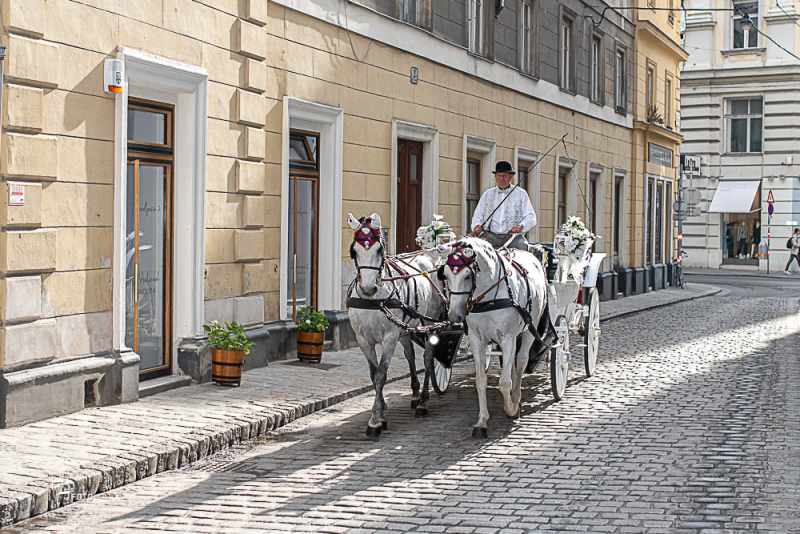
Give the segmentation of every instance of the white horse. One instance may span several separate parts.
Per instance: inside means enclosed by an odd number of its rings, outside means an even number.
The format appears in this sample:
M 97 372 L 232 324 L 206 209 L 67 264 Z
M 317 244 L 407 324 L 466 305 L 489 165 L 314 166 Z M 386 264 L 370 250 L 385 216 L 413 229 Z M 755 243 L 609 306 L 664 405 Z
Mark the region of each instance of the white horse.
M 347 221 L 354 233 L 350 253 L 356 269 L 356 277 L 352 285 L 348 301 L 349 318 L 358 343 L 368 362 L 376 396 L 366 434 L 376 439 L 387 426 L 383 390 L 391 360 L 398 342 L 403 346 L 411 374 L 412 396 L 412 408 L 416 408 L 418 416 L 427 414 L 429 369 L 432 365 L 432 352 L 428 346 L 425 353 L 426 374 L 421 396 L 412 341 L 402 328 L 388 318 L 384 308 L 398 320 L 411 327 L 420 325 L 420 317 L 437 318 L 444 312 L 444 302 L 434 277 L 427 275 L 436 271 L 433 256 L 439 256 L 436 251 L 403 257 L 387 257 L 379 215 L 373 213 L 369 217 L 357 219 L 350 213 Z
M 529 359 L 529 351 L 536 338 L 529 328 L 529 323 L 536 327 L 546 310 L 547 296 L 547 284 L 546 275 L 541 263 L 532 253 L 516 250 L 496 251 L 489 243 L 479 238 L 465 237 L 449 245 L 440 247 L 441 252 L 447 253 L 447 263 L 441 267 L 439 276 L 445 280 L 450 294 L 448 317 L 451 322 L 466 324 L 476 372 L 476 386 L 479 403 L 479 417 L 473 428 L 473 437 L 486 437 L 489 416 L 486 400 L 487 375 L 486 348 L 492 340 L 500 346 L 503 356 L 499 387 L 504 400 L 504 411 L 508 417 L 518 417 L 521 400 L 521 380 Z

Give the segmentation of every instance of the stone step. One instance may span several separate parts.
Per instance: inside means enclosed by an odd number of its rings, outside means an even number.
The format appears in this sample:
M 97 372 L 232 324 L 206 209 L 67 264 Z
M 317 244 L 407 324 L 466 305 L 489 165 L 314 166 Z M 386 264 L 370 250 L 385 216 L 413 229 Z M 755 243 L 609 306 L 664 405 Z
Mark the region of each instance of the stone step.
M 171 375 L 143 381 L 139 385 L 139 399 L 181 387 L 190 385 L 192 381 L 191 377 L 184 375 Z

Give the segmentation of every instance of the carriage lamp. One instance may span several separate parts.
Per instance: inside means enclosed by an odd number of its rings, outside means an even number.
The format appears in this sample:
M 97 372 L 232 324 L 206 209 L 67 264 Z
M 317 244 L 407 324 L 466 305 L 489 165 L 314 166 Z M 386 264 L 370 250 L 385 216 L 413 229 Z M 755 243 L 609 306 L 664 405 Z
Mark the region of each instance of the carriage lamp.
M 429 337 L 429 341 L 432 346 L 437 346 L 440 340 L 438 336 L 439 335 L 434 334 Z

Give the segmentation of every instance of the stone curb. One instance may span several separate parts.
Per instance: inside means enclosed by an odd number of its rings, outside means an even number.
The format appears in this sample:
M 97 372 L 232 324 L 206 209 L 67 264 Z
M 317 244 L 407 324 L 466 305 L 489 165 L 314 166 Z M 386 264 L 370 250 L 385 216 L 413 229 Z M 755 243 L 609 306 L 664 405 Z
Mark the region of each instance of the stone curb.
M 723 278 L 733 277 L 744 278 L 742 277 L 772 280 L 792 280 L 794 275 L 785 275 L 782 271 L 769 274 L 762 272 L 753 273 L 749 271 L 723 270 L 705 271 L 687 271 L 683 272 L 685 276 L 707 276 Z
M 601 317 L 601 322 L 602 322 L 625 317 L 646 311 L 667 307 L 676 304 L 709 297 L 717 295 L 724 291 L 723 289 L 709 285 L 709 289 L 702 293 L 685 296 L 669 302 L 660 303 L 632 310 L 624 311 L 611 314 L 605 317 Z
M 134 482 L 162 472 L 181 468 L 240 443 L 266 434 L 298 419 L 373 390 L 373 385 L 367 385 L 324 398 L 285 402 L 271 405 L 254 414 L 240 414 L 235 418 L 239 420 L 232 424 L 221 423 L 218 427 L 190 432 L 179 441 L 171 440 L 154 446 L 142 451 L 128 452 L 105 458 L 94 464 L 81 466 L 80 470 L 40 480 L 22 487 L 10 487 L 11 491 L 0 497 L 0 529 L 16 523 L 90 497 Z M 715 295 L 723 291 L 717 287 L 703 293 L 693 295 L 670 302 L 661 303 L 603 317 L 602 322 L 631 315 L 648 310 Z M 409 377 L 409 372 L 388 379 L 387 383 L 402 380 Z M 463 361 L 470 357 L 464 356 L 455 361 Z

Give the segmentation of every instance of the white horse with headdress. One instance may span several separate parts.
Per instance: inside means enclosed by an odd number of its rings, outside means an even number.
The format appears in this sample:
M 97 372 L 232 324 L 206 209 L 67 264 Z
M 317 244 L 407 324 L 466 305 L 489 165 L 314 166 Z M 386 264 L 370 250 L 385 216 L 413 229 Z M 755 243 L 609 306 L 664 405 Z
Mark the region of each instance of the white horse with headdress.
M 473 237 L 466 237 L 447 245 L 441 246 L 439 250 L 447 255 L 446 263 L 440 267 L 439 277 L 445 281 L 449 294 L 448 318 L 453 323 L 465 324 L 474 360 L 479 408 L 479 417 L 473 428 L 473 437 L 486 437 L 489 416 L 486 399 L 487 377 L 487 345 L 492 341 L 499 345 L 503 355 L 499 388 L 503 397 L 505 414 L 511 418 L 519 415 L 521 400 L 521 379 L 528 363 L 530 349 L 540 334 L 534 332 L 543 320 L 549 321 L 547 310 L 548 286 L 545 271 L 540 261 L 532 253 L 516 250 L 495 250 L 487 241 Z
M 431 351 L 426 347 L 426 372 L 422 394 L 417 374 L 414 347 L 404 327 L 415 327 L 429 319 L 438 320 L 445 310 L 445 300 L 439 283 L 431 274 L 435 272 L 438 253 L 434 247 L 419 252 L 391 257 L 387 255 L 379 214 L 357 219 L 350 213 L 347 221 L 354 234 L 349 253 L 356 269 L 356 276 L 348 292 L 348 313 L 357 341 L 369 364 L 370 374 L 376 393 L 371 416 L 366 432 L 368 436 L 376 438 L 387 428 L 383 390 L 391 360 L 398 342 L 402 345 L 410 368 L 412 391 L 412 408 L 416 409 L 418 415 L 425 415 L 427 410 L 429 371 L 432 360 Z M 450 228 L 435 221 L 431 225 L 434 241 Z M 420 229 L 417 241 L 425 243 L 427 234 Z

